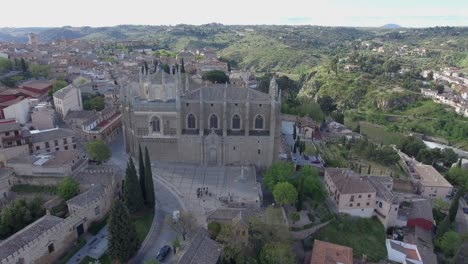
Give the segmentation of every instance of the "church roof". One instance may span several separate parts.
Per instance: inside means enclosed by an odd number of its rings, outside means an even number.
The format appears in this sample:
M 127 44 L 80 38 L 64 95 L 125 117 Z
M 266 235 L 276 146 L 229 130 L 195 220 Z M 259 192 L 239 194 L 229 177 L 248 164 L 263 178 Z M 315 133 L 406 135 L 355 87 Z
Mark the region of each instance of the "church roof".
M 216 84 L 206 87 L 202 87 L 191 92 L 184 96 L 185 100 L 200 100 L 200 93 L 202 93 L 203 99 L 205 101 L 220 101 L 224 100 L 224 91 L 226 88 L 226 99 L 229 101 L 247 101 L 248 93 L 250 93 L 250 101 L 270 101 L 269 95 L 259 91 L 249 88 L 230 85 L 226 86 L 223 84 Z

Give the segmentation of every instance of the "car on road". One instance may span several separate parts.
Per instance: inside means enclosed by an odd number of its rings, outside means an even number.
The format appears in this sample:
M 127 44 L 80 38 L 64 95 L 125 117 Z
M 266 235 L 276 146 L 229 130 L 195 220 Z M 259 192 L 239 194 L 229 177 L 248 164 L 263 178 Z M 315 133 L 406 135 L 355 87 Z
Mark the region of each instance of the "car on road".
M 463 210 L 464 213 L 467 214 L 468 214 L 468 207 L 464 207 Z
M 156 257 L 157 260 L 159 261 L 163 261 L 171 251 L 172 250 L 170 246 L 166 245 L 162 247 L 159 251 Z

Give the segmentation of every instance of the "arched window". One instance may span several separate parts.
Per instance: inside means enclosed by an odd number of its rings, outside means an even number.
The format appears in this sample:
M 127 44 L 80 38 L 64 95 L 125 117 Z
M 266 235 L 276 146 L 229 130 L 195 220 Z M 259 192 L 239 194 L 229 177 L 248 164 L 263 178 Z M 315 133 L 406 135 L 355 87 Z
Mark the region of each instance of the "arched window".
M 240 129 L 241 125 L 240 124 L 240 116 L 236 114 L 232 117 L 232 129 Z
M 212 129 L 212 128 L 214 129 L 218 129 L 218 117 L 214 114 L 213 113 L 210 117 L 209 122 L 209 128 Z
M 262 116 L 261 115 L 257 115 L 255 118 L 255 129 L 263 129 L 264 127 L 264 121 Z
M 151 123 L 152 127 L 152 131 L 155 132 L 161 132 L 161 122 L 160 118 L 155 116 L 154 118 L 153 116 Z
M 189 114 L 187 118 L 187 128 L 191 129 L 195 129 L 196 127 L 196 119 L 194 115 L 193 114 Z

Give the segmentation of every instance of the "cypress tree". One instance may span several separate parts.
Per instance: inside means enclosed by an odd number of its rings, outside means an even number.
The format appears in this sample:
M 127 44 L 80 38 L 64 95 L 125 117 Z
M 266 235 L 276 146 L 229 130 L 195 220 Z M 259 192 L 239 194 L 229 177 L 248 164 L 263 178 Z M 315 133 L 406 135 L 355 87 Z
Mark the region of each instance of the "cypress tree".
M 138 180 L 136 169 L 133 162 L 132 158 L 129 158 L 127 165 L 126 174 L 123 191 L 123 199 L 126 206 L 130 213 L 134 213 L 141 210 L 144 206 L 144 201 L 141 189 Z
M 141 148 L 141 145 L 139 145 L 139 182 L 142 193 L 142 196 L 146 205 L 147 202 L 146 192 L 145 179 L 145 171 L 144 160 Z
M 369 174 L 370 176 L 371 172 L 371 165 L 369 165 L 367 174 Z
M 185 69 L 184 60 L 182 57 L 181 62 L 180 71 L 181 73 L 185 73 Z
M 294 124 L 293 127 L 293 139 L 296 140 L 296 124 Z
M 145 147 L 145 167 L 144 165 L 145 171 L 145 190 L 147 199 L 146 203 L 149 208 L 154 208 L 155 204 L 155 197 L 153 181 L 152 174 L 151 164 L 147 147 Z
M 464 193 L 464 186 L 460 186 L 460 187 L 451 203 L 451 205 L 449 209 L 448 218 L 450 222 L 451 223 L 453 223 L 455 221 L 459 205 L 459 201 L 462 196 Z
M 121 263 L 125 263 L 137 252 L 140 243 L 137 236 L 136 230 L 130 218 L 128 210 L 120 200 L 116 199 L 113 204 L 108 222 L 108 240 L 108 251 L 110 256 L 113 260 L 117 260 Z

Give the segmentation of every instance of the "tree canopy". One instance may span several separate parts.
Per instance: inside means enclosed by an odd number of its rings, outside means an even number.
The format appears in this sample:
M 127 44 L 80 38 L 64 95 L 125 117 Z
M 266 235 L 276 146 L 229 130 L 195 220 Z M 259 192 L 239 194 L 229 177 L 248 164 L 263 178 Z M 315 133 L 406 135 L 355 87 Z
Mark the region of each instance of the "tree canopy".
M 85 146 L 86 151 L 88 155 L 91 160 L 99 162 L 99 163 L 107 161 L 111 156 L 111 152 L 108 146 L 104 141 L 100 140 L 94 140 L 92 141 L 87 143 Z
M 43 207 L 43 201 L 40 197 L 36 197 L 31 200 L 18 199 L 4 207 L 2 209 L 0 213 L 0 239 L 4 239 L 15 233 L 44 215 L 45 211 Z
M 327 95 L 325 96 L 320 97 L 316 100 L 319 105 L 322 111 L 327 115 L 331 114 L 331 113 L 337 109 L 337 106 L 333 98 Z
M 290 245 L 283 243 L 271 243 L 264 245 L 260 253 L 260 264 L 292 264 L 296 263 L 296 259 L 290 246 Z
M 294 174 L 294 164 L 289 162 L 281 161 L 272 164 L 266 171 L 264 175 L 264 182 L 267 188 L 272 192 L 275 186 L 278 182 L 282 182 L 289 181 L 291 176 Z
M 209 81 L 213 83 L 224 83 L 229 82 L 229 78 L 223 71 L 217 70 L 213 70 L 207 72 L 202 75 L 202 79 L 205 80 Z
M 144 208 L 144 202 L 141 189 L 139 183 L 137 173 L 132 158 L 129 158 L 127 163 L 126 174 L 124 183 L 123 188 L 123 200 L 125 205 L 131 214 L 139 211 Z
M 80 193 L 80 187 L 79 182 L 74 179 L 71 177 L 64 177 L 60 182 L 57 187 L 57 191 L 59 196 L 65 200 L 68 200 Z
M 149 153 L 147 147 L 145 147 L 145 167 L 144 165 L 145 173 L 145 183 L 146 205 L 150 208 L 154 208 L 155 204 L 155 195 L 154 188 L 153 177 L 150 158 Z
M 109 218 L 108 223 L 108 251 L 110 256 L 113 260 L 117 260 L 121 263 L 126 263 L 137 251 L 139 247 L 140 243 L 137 236 L 136 230 L 132 222 L 128 211 L 122 201 L 116 199 L 113 204 L 111 209 Z
M 291 184 L 287 182 L 280 182 L 275 185 L 273 192 L 273 196 L 276 202 L 281 205 L 291 204 L 295 202 L 298 198 L 298 194 L 294 186 Z

